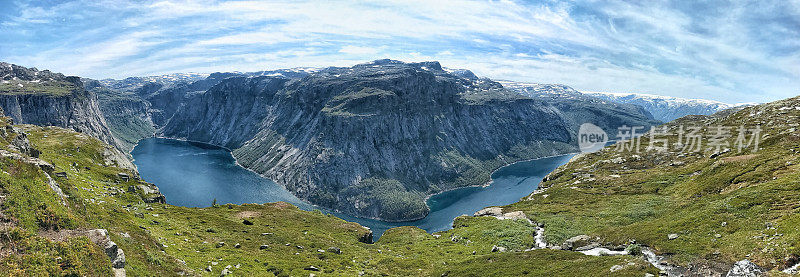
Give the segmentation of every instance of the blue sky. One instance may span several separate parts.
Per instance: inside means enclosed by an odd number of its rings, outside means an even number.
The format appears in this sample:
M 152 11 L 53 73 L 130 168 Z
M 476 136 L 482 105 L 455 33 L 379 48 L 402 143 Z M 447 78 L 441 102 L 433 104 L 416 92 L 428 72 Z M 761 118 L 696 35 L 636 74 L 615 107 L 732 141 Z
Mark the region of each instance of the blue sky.
M 94 78 L 115 78 L 182 72 L 248 71 L 293 67 L 345 66 L 381 58 L 415 61 L 438 60 L 446 67 L 470 69 L 480 76 L 509 80 L 565 84 L 588 91 L 635 92 L 716 100 L 733 103 L 770 101 L 800 95 L 800 0 L 762 1 L 398 1 L 357 2 L 353 1 L 130 1 L 119 0 L 34 1 L 0 0 L 0 60 L 75 75 Z

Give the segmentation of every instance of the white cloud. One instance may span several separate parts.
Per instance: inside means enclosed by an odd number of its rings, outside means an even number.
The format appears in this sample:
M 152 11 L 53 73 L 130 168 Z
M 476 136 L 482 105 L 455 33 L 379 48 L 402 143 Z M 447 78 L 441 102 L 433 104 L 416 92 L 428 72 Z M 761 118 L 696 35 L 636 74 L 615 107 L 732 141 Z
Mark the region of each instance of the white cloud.
M 272 44 L 286 42 L 298 41 L 301 40 L 288 34 L 279 32 L 252 32 L 250 33 L 244 33 L 224 36 L 206 40 L 199 41 L 198 44 L 203 45 L 236 45 L 259 44 Z
M 620 1 L 600 2 L 588 1 L 532 3 L 521 1 L 453 1 L 393 0 L 377 2 L 315 1 L 274 1 L 170 0 L 154 1 L 76 0 L 50 7 L 38 7 L 23 3 L 18 10 L 10 12 L 0 24 L 12 44 L 0 45 L 0 56 L 21 64 L 98 78 L 160 73 L 164 71 L 235 70 L 260 70 L 280 67 L 348 65 L 374 58 L 390 58 L 411 61 L 440 59 L 445 66 L 470 69 L 483 76 L 506 79 L 563 83 L 587 90 L 638 91 L 677 96 L 704 94 L 714 99 L 744 102 L 754 95 L 770 100 L 795 95 L 800 84 L 800 38 L 792 36 L 796 31 L 768 17 L 773 13 L 783 13 L 789 20 L 800 17 L 797 1 L 761 3 L 734 2 L 719 14 L 699 9 L 679 9 L 687 2 L 663 1 L 644 4 Z M 771 33 L 784 35 L 773 39 L 760 37 Z M 755 16 L 766 16 L 770 24 L 763 24 Z
M 337 52 L 348 54 L 357 55 L 373 55 L 378 53 L 381 51 L 379 48 L 367 47 L 359 46 L 347 45 L 343 47 Z

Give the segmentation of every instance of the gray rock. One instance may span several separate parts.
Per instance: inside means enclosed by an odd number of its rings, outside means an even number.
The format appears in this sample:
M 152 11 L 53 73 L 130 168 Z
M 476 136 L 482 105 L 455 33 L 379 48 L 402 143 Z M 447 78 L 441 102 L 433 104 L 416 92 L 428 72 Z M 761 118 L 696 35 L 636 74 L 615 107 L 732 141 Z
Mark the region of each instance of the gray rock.
M 679 236 L 678 234 L 672 233 L 673 234 L 669 234 L 668 237 L 669 240 L 673 240 L 678 238 Z
M 587 245 L 578 247 L 574 247 L 574 251 L 584 251 L 589 250 L 600 247 L 601 245 L 602 244 L 595 242 L 593 242 Z
M 766 272 L 762 268 L 748 260 L 745 259 L 736 263 L 730 270 L 726 275 L 726 277 L 751 277 L 760 276 Z
M 488 207 L 475 212 L 473 216 L 493 216 L 495 217 L 502 216 L 502 208 L 498 207 Z
M 103 229 L 95 229 L 87 231 L 87 237 L 93 242 L 103 248 L 105 253 L 110 259 L 112 263 L 112 267 L 117 269 L 124 268 L 125 264 L 125 258 L 124 251 L 117 246 L 110 238 L 107 230 Z
M 581 247 L 589 245 L 592 241 L 591 237 L 590 237 L 586 235 L 579 235 L 568 239 L 561 245 L 561 249 L 566 250 L 574 250 Z

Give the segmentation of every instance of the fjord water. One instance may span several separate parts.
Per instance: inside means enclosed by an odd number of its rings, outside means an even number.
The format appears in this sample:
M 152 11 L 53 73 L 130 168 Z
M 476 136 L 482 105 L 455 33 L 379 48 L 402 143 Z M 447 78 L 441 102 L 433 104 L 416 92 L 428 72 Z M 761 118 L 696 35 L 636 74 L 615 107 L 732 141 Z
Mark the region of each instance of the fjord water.
M 309 204 L 297 198 L 280 185 L 255 173 L 238 166 L 228 150 L 211 145 L 160 138 L 149 138 L 140 141 L 132 152 L 137 167 L 143 179 L 158 186 L 169 204 L 190 207 L 209 207 L 215 198 L 219 204 L 263 203 L 281 201 L 293 204 L 304 210 L 323 209 Z M 464 214 L 470 215 L 484 207 L 511 204 L 535 190 L 544 176 L 559 166 L 567 162 L 572 155 L 564 155 L 516 163 L 499 169 L 492 174 L 492 185 L 485 187 L 469 187 L 444 192 L 430 197 L 427 202 L 432 212 L 425 218 L 415 221 L 397 223 L 355 217 L 333 212 L 336 216 L 348 221 L 356 222 L 373 230 L 376 239 L 387 229 L 402 226 L 416 226 L 430 232 L 435 232 L 450 229 L 454 218 Z

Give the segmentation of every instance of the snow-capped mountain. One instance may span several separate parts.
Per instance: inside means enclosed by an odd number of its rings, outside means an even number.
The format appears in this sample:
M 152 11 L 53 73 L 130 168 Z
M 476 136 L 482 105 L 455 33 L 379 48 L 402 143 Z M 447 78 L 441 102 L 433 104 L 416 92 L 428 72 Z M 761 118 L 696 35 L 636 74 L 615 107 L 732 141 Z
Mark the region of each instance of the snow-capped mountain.
M 609 101 L 620 103 L 632 104 L 640 106 L 648 111 L 657 119 L 664 122 L 668 122 L 687 115 L 709 115 L 727 109 L 744 105 L 745 104 L 730 104 L 711 100 L 699 99 L 689 99 L 674 97 L 647 94 L 629 93 L 595 92 L 584 92 L 584 94 L 592 96 Z

